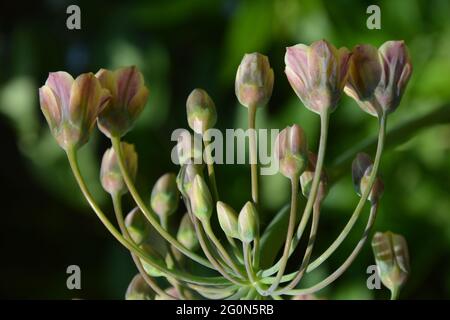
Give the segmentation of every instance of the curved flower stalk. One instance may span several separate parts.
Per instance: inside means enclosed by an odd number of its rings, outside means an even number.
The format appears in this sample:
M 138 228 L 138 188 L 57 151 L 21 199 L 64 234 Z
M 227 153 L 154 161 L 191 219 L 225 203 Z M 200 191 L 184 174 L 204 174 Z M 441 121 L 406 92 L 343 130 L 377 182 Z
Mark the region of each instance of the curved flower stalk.
M 240 103 L 248 109 L 249 142 L 251 190 L 249 199 L 238 213 L 233 205 L 220 197 L 209 145 L 208 129 L 214 128 L 217 121 L 216 105 L 204 89 L 194 89 L 186 100 L 187 123 L 196 137 L 201 136 L 206 152 L 207 167 L 203 165 L 192 134 L 186 130 L 178 144 L 179 174 L 166 173 L 157 180 L 146 202 L 136 188 L 134 180 L 139 179 L 137 167 L 137 153 L 134 146 L 121 140 L 130 131 L 146 104 L 149 92 L 141 72 L 134 66 L 111 71 L 102 69 L 95 76 L 91 73 L 81 75 L 75 79 L 65 72 L 51 73 L 45 85 L 39 89 L 41 108 L 57 143 L 66 151 L 70 166 L 84 196 L 104 226 L 130 252 L 139 272 L 132 280 L 126 294 L 126 299 L 281 299 L 285 296 L 312 294 L 331 284 L 345 272 L 361 251 L 372 229 L 384 187 L 378 173 L 383 149 L 388 115 L 397 109 L 411 74 L 412 67 L 405 44 L 400 41 L 388 41 L 378 49 L 368 45 L 357 45 L 351 52 L 345 48 L 338 49 L 323 39 L 308 45 L 300 44 L 286 48 L 285 73 L 292 88 L 306 108 L 319 115 L 321 125 L 317 154 L 309 150 L 306 135 L 298 123 L 287 127 L 279 133 L 273 150 L 281 174 L 290 180 L 291 188 L 291 202 L 286 208 L 289 213 L 288 227 L 282 233 L 286 235 L 279 259 L 266 269 L 262 269 L 260 239 L 263 231 L 260 221 L 259 177 L 255 118 L 256 110 L 269 102 L 273 90 L 274 74 L 267 57 L 258 53 L 246 54 L 238 68 L 235 84 L 235 93 Z M 344 91 L 355 100 L 362 110 L 378 118 L 379 126 L 377 150 L 373 162 L 369 155 L 361 153 L 356 156 L 351 169 L 355 190 L 360 199 L 347 223 L 334 242 L 319 256 L 314 251 L 322 204 L 330 187 L 324 165 L 330 120 Z M 103 156 L 100 174 L 101 185 L 111 196 L 119 230 L 112 223 L 93 198 L 82 176 L 77 159 L 77 150 L 87 142 L 96 121 L 100 130 L 111 140 L 112 147 Z M 397 298 L 400 287 L 404 285 L 410 269 L 405 239 L 390 233 L 377 233 L 372 243 L 379 272 L 383 282 L 392 291 L 392 298 Z M 347 259 L 327 277 L 309 288 L 299 288 L 302 278 L 326 261 L 341 245 L 362 213 L 366 203 L 370 203 L 370 213 L 363 235 Z M 303 236 L 312 216 L 307 245 L 296 271 L 285 274 L 288 262 Z M 127 216 L 123 216 L 122 199 L 128 192 L 136 205 Z M 201 267 L 216 270 L 218 276 L 203 276 Z M 300 219 L 298 210 L 300 197 L 304 199 L 305 205 Z

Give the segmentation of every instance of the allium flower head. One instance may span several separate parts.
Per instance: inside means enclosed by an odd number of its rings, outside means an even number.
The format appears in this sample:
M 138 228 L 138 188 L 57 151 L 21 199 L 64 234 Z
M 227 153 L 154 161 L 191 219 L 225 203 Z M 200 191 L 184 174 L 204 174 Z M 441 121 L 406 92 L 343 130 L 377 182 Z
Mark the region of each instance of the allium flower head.
M 331 112 L 336 108 L 346 82 L 351 54 L 349 50 L 345 47 L 337 49 L 325 40 L 321 40 L 313 43 L 309 46 L 301 44 L 286 48 L 285 62 L 286 66 L 285 71 L 290 84 L 298 96 L 307 108 L 314 112 L 321 114 L 327 109 Z
M 344 90 L 346 94 L 353 98 L 364 111 L 374 116 L 378 117 L 383 113 L 387 114 L 395 111 L 400 102 L 412 72 L 412 64 L 406 46 L 403 41 L 387 41 L 378 49 L 370 45 L 358 45 L 353 50 L 353 57 L 350 67 L 348 81 Z
M 98 115 L 104 108 L 110 97 L 108 90 L 102 88 L 100 83 L 92 73 L 86 73 L 79 76 L 74 80 L 72 76 L 66 72 L 61 71 L 50 73 L 44 86 L 39 89 L 40 103 L 41 109 L 46 119 L 52 133 L 60 146 L 67 151 L 70 147 L 79 148 L 87 142 Z
M 108 137 L 122 137 L 131 129 L 134 123 L 143 110 L 147 102 L 149 91 L 145 85 L 143 75 L 135 66 L 121 68 L 114 71 L 104 69 L 100 69 L 96 75 L 103 87 L 109 90 L 112 96 L 110 102 L 107 106 L 101 113 L 98 118 L 98 125 L 100 130 Z

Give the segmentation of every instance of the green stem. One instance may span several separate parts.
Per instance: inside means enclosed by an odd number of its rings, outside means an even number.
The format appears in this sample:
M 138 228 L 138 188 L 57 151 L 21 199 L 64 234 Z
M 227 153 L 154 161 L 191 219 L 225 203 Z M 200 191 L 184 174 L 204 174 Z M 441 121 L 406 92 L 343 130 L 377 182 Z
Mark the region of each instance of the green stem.
M 131 178 L 129 174 L 124 161 L 120 143 L 120 138 L 114 137 L 111 140 L 114 149 L 117 156 L 121 172 L 128 189 L 134 200 L 147 219 L 160 235 L 168 242 L 185 255 L 195 261 L 209 268 L 214 269 L 214 268 L 207 260 L 202 257 L 191 251 L 180 243 L 158 223 L 154 216 L 144 202 L 137 191 Z
M 212 190 L 214 203 L 215 203 L 220 200 L 219 199 L 218 189 L 217 187 L 215 171 L 212 156 L 208 149 L 209 144 L 210 146 L 210 142 L 203 134 L 203 140 L 205 147 L 205 152 L 207 159 L 207 167 L 209 180 Z
M 317 231 L 319 223 L 320 211 L 320 201 L 316 201 L 313 210 L 313 217 L 311 229 L 306 251 L 305 252 L 300 268 L 295 277 L 287 286 L 282 289 L 275 292 L 275 293 L 280 295 L 287 291 L 292 289 L 296 287 L 303 277 L 304 275 L 310 259 L 316 238 Z
M 352 229 L 359 217 L 371 191 L 376 179 L 384 146 L 386 126 L 386 116 L 381 116 L 377 151 L 376 152 L 373 168 L 369 180 L 368 187 L 364 191 L 352 215 L 347 224 L 339 235 L 329 248 L 321 255 L 311 263 L 308 267 L 307 272 L 311 272 L 319 266 L 331 256 L 335 251 L 342 243 Z
M 116 239 L 120 243 L 126 248 L 141 258 L 150 265 L 167 276 L 171 276 L 181 280 L 198 284 L 213 285 L 219 285 L 228 283 L 223 278 L 201 277 L 187 274 L 173 270 L 169 270 L 153 260 L 141 249 L 131 242 L 125 239 L 112 224 L 100 208 L 96 203 L 87 187 L 79 169 L 77 157 L 77 154 L 74 149 L 68 149 L 67 154 L 68 160 L 75 178 L 84 196 L 95 213 L 106 228 Z
M 288 228 L 282 257 L 280 261 L 280 267 L 273 283 L 265 293 L 265 295 L 270 295 L 276 290 L 279 285 L 284 273 L 289 257 L 292 240 L 294 233 L 297 212 L 298 200 L 299 178 L 300 177 L 296 176 L 291 179 L 291 209 Z
M 176 300 L 174 296 L 168 294 L 162 289 L 158 285 L 145 271 L 139 258 L 133 253 L 131 253 L 132 258 L 138 270 L 142 277 L 150 287 L 153 290 L 160 296 L 165 299 Z M 119 227 L 126 240 L 133 241 L 125 225 L 124 220 L 121 201 L 121 196 L 117 194 L 112 195 L 112 199 L 114 210 Z
M 239 268 L 236 264 L 234 260 L 230 257 L 228 253 L 215 235 L 211 227 L 211 225 L 209 221 L 202 221 L 202 224 L 207 235 L 211 240 L 216 247 L 220 254 L 226 262 L 230 268 L 234 271 L 236 275 L 240 275 L 243 279 L 246 276 L 241 272 Z
M 325 157 L 327 141 L 330 114 L 327 109 L 320 117 L 321 122 L 320 135 L 319 145 L 318 152 L 318 156 L 316 164 L 316 169 L 314 175 L 310 193 L 305 207 L 302 216 L 300 223 L 298 227 L 296 237 L 293 239 L 289 254 L 290 256 L 297 246 L 300 240 L 308 222 L 309 222 L 310 215 L 317 196 L 318 189 L 322 172 L 322 169 Z M 267 277 L 273 274 L 279 270 L 281 262 L 281 258 L 278 262 L 268 269 L 263 272 L 263 278 Z
M 329 276 L 317 284 L 309 288 L 301 289 L 296 289 L 285 292 L 285 294 L 290 295 L 311 294 L 316 292 L 322 289 L 327 286 L 333 282 L 343 274 L 350 266 L 356 258 L 362 249 L 367 239 L 371 229 L 375 221 L 376 216 L 378 209 L 378 204 L 374 203 L 371 207 L 371 209 L 368 221 L 362 237 L 350 255 L 340 267 L 334 272 Z
M 399 298 L 399 292 L 400 292 L 399 288 L 395 287 L 391 290 L 391 295 L 390 300 L 398 300 Z
M 249 150 L 251 169 L 251 180 L 252 196 L 252 200 L 257 207 L 259 203 L 259 196 L 258 173 L 257 151 L 256 144 L 256 130 L 255 132 L 256 110 L 257 109 L 256 105 L 250 105 L 248 108 L 248 128 L 251 131 L 249 137 Z

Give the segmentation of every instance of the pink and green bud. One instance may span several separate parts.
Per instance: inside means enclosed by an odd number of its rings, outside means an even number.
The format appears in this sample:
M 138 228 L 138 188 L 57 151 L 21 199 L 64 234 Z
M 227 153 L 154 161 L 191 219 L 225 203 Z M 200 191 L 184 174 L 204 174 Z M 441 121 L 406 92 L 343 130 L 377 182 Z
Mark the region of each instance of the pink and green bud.
M 388 231 L 383 233 L 379 232 L 375 233 L 372 240 L 372 247 L 374 254 L 379 276 L 384 285 L 393 293 L 397 294 L 406 281 L 410 271 L 410 263 L 407 243 L 404 237 L 402 236 Z
M 196 251 L 199 247 L 199 242 L 195 231 L 194 226 L 188 214 L 187 213 L 182 217 L 177 233 L 177 239 L 181 244 L 187 248 L 192 251 Z
M 112 195 L 122 195 L 128 192 L 128 190 L 122 175 L 115 150 L 112 148 L 108 148 L 104 154 L 101 165 L 100 176 L 101 184 L 106 191 Z M 121 150 L 125 163 L 127 171 L 132 179 L 134 180 L 137 174 L 138 156 L 133 145 L 125 142 L 121 142 Z
M 300 175 L 300 183 L 303 195 L 308 198 L 310 193 L 315 172 L 316 168 L 317 158 L 316 154 L 312 153 L 313 152 L 308 152 L 308 165 L 304 172 Z M 328 179 L 327 175 L 324 169 L 322 169 L 316 200 L 320 202 L 324 199 L 327 193 L 328 189 L 328 184 L 327 186 Z
M 296 124 L 290 127 L 288 126 L 279 133 L 275 141 L 275 157 L 279 162 L 279 171 L 286 177 L 290 179 L 298 179 L 299 177 L 305 169 L 308 163 L 308 154 L 306 137 L 302 128 Z
M 128 287 L 125 295 L 125 299 L 128 300 L 150 300 L 154 299 L 155 295 L 153 291 L 140 274 L 136 274 L 133 278 Z
M 165 219 L 174 213 L 175 213 L 178 207 L 179 197 L 179 192 L 177 188 L 176 179 L 175 174 L 171 173 L 167 173 L 159 178 L 153 188 L 151 196 L 151 207 L 155 212 L 161 219 Z
M 347 80 L 349 64 L 351 57 L 350 51 L 344 47 L 337 49 L 325 40 L 321 40 L 313 43 L 309 46 L 301 44 L 286 48 L 285 62 L 286 66 L 285 70 L 288 80 L 296 94 L 307 108 L 316 113 L 321 114 L 326 110 L 330 112 L 334 111 L 340 99 L 345 84 Z
M 216 123 L 217 119 L 217 115 L 215 105 L 213 101 L 205 90 L 201 89 L 194 89 L 189 95 L 186 103 L 188 124 L 192 130 L 198 134 L 203 134 L 207 130 L 214 127 Z
M 98 115 L 105 107 L 110 97 L 108 90 L 103 89 L 97 78 L 91 73 L 82 74 L 74 80 L 72 76 L 66 72 L 61 71 L 50 73 L 44 86 L 39 89 L 40 106 L 50 128 L 52 134 L 63 149 L 67 151 L 71 148 L 78 148 L 84 145 L 88 140 Z
M 134 243 L 138 245 L 142 244 L 149 238 L 150 232 L 150 226 L 148 221 L 142 213 L 138 207 L 136 207 L 126 216 L 125 221 L 125 225 L 130 236 Z
M 135 66 L 121 68 L 114 71 L 104 69 L 100 69 L 96 75 L 102 86 L 110 91 L 111 95 L 111 100 L 104 110 L 100 114 L 98 118 L 98 125 L 100 130 L 108 137 L 122 137 L 131 129 L 136 120 L 143 110 L 148 100 L 149 91 L 145 85 L 143 75 Z
M 345 89 L 346 94 L 353 98 L 358 104 L 362 110 L 374 116 L 378 117 L 382 114 L 388 114 L 396 110 L 400 102 L 412 72 L 412 64 L 406 46 L 403 41 L 387 41 L 378 49 L 370 45 L 358 45 L 353 50 L 353 58 L 350 67 L 348 80 Z
M 255 239 L 259 232 L 259 221 L 258 214 L 256 208 L 253 203 L 249 201 L 244 206 L 241 210 L 238 217 L 238 231 L 240 240 L 245 243 L 250 243 Z
M 267 104 L 271 97 L 273 88 L 274 78 L 274 73 L 271 67 L 267 56 L 257 53 L 252 53 L 250 54 L 245 54 L 238 68 L 235 83 L 235 93 L 240 103 L 245 107 L 254 106 L 263 106 Z
M 234 209 L 228 205 L 220 201 L 216 205 L 219 223 L 222 229 L 227 236 L 234 238 L 239 239 L 238 222 L 238 216 Z
M 176 180 L 177 187 L 180 192 L 185 198 L 189 198 L 195 176 L 198 175 L 202 175 L 202 166 L 191 163 L 187 163 L 182 165 L 178 174 Z
M 352 179 L 356 193 L 360 196 L 365 192 L 369 185 L 370 176 L 373 168 L 373 163 L 371 159 L 367 154 L 363 153 L 358 153 L 352 164 Z M 370 202 L 375 203 L 380 199 L 383 193 L 384 189 L 384 185 L 380 177 L 376 177 L 372 188 L 369 194 L 368 199 Z
M 190 193 L 190 198 L 189 196 L 192 212 L 200 221 L 208 221 L 211 216 L 213 208 L 213 202 L 211 194 L 206 183 L 202 177 L 197 174 L 194 179 L 192 183 L 192 189 Z
M 150 256 L 153 261 L 160 265 L 165 265 L 165 262 L 162 256 L 148 243 L 144 243 L 139 247 L 149 256 Z M 140 259 L 142 266 L 147 274 L 152 277 L 162 277 L 163 275 L 158 269 L 148 263 L 143 259 Z

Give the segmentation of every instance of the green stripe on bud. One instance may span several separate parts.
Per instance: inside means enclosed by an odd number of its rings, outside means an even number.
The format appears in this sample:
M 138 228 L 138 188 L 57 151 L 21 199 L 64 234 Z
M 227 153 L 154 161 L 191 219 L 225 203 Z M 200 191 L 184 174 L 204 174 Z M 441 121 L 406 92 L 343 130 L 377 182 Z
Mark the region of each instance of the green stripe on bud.
M 241 210 L 238 217 L 238 230 L 241 241 L 245 243 L 249 243 L 253 241 L 257 235 L 259 231 L 259 221 L 257 212 L 255 207 L 253 203 L 249 201 L 244 206 Z
M 149 243 L 145 243 L 140 246 L 140 248 L 156 262 L 161 265 L 165 265 L 165 263 L 163 258 Z M 142 266 L 147 274 L 152 277 L 162 277 L 163 275 L 159 270 L 149 264 L 144 260 L 140 259 Z
M 197 174 L 194 179 L 192 183 L 192 189 L 190 193 L 190 199 L 192 211 L 197 218 L 202 221 L 206 221 L 210 219 L 212 213 L 213 205 L 212 197 L 207 185 L 204 180 L 201 176 Z
M 199 245 L 198 239 L 193 225 L 189 216 L 186 212 L 180 222 L 180 223 L 177 234 L 177 239 L 181 244 L 187 248 L 192 251 L 196 251 L 198 249 Z
M 219 223 L 222 229 L 227 236 L 234 238 L 239 239 L 238 222 L 238 217 L 236 211 L 228 205 L 224 203 L 219 201 L 216 206 L 217 210 L 218 217 Z
M 379 232 L 375 233 L 372 240 L 372 246 L 377 266 L 379 276 L 384 285 L 393 293 L 397 293 L 407 280 L 410 270 L 409 254 L 406 239 L 402 236 L 388 231 L 383 233 Z
M 177 187 L 175 174 L 171 173 L 167 173 L 160 177 L 154 186 L 152 191 L 151 198 L 151 206 L 154 211 L 158 214 L 161 219 L 165 219 L 169 216 L 173 214 L 177 210 L 179 201 L 179 193 Z

